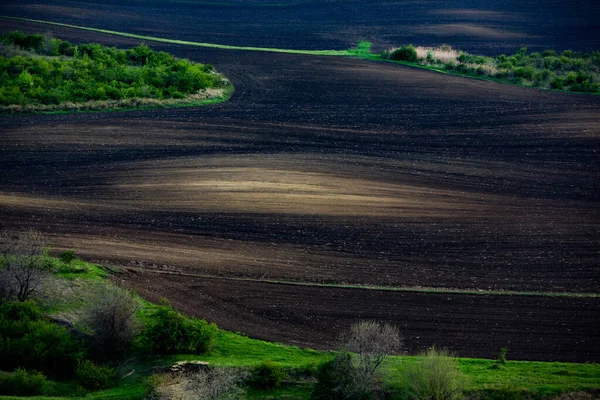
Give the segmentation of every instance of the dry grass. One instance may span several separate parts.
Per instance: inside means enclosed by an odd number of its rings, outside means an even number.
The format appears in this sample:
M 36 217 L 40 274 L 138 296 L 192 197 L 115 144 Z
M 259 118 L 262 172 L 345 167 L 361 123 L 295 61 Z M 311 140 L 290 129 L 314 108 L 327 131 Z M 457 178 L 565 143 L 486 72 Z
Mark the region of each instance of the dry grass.
M 435 60 L 438 60 L 443 63 L 451 62 L 458 63 L 457 58 L 461 53 L 457 50 L 448 45 L 444 45 L 437 47 L 424 47 L 420 46 L 415 48 L 417 53 L 418 58 L 425 60 L 428 58 L 428 55 Z
M 178 99 L 135 98 L 116 100 L 95 100 L 79 103 L 67 102 L 51 105 L 16 105 L 0 106 L 0 113 L 12 114 L 44 112 L 69 111 L 84 111 L 139 108 L 144 107 L 158 108 L 171 106 L 188 103 L 193 103 L 201 101 L 223 97 L 226 93 L 226 89 L 220 88 L 207 88 L 184 98 Z

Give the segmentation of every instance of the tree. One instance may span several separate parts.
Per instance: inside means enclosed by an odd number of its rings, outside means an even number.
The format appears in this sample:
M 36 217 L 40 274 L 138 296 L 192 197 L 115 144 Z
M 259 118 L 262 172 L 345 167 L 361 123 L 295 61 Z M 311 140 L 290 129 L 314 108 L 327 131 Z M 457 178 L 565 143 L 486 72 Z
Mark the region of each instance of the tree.
M 28 230 L 23 232 L 9 231 L 0 232 L 0 297 L 7 298 L 15 298 L 19 301 L 25 301 L 40 290 L 43 285 L 50 279 L 52 270 L 45 262 L 49 249 L 45 246 L 43 236 L 39 231 Z
M 399 353 L 403 345 L 398 328 L 388 324 L 383 324 L 373 321 L 362 321 L 352 325 L 349 330 L 341 336 L 341 349 L 344 351 L 333 360 L 323 365 L 319 371 L 318 382 L 312 395 L 313 400 L 329 399 L 336 400 L 364 400 L 376 398 L 380 386 L 379 371 L 381 364 L 388 355 Z
M 356 353 L 358 357 L 358 362 L 357 367 L 362 375 L 368 379 L 374 377 L 377 371 L 386 357 L 390 355 L 399 353 L 402 348 L 402 340 L 398 328 L 388 324 L 381 324 L 375 321 L 361 321 L 352 325 L 346 333 L 342 335 L 342 349 L 348 352 Z
M 138 303 L 135 298 L 133 292 L 129 290 L 125 290 L 113 285 L 103 287 L 101 292 L 97 293 L 94 297 L 92 306 L 88 310 L 86 318 L 88 325 L 94 332 L 93 340 L 98 358 L 107 359 L 116 358 L 122 356 L 129 347 L 133 340 L 138 330 L 138 326 L 135 314 L 138 309 Z

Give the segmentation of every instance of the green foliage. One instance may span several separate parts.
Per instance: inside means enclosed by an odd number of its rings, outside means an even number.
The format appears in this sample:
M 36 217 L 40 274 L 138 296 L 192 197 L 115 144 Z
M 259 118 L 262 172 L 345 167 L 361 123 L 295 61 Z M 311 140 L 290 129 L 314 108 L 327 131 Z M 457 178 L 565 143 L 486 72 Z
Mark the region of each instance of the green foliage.
M 41 317 L 38 308 L 31 303 L 24 303 L 4 302 L 1 307 L 0 326 L 0 369 L 8 369 L 23 368 L 40 370 L 51 376 L 64 378 L 72 375 L 79 362 L 85 356 L 85 350 L 81 343 L 71 337 L 65 328 L 52 323 Z
M 356 370 L 353 364 L 352 356 L 346 352 L 337 356 L 332 360 L 321 365 L 317 374 L 318 381 L 314 388 L 311 397 L 312 400 L 367 400 L 375 398 L 370 385 L 362 385 L 360 381 L 357 377 Z
M 500 349 L 497 360 L 499 363 L 504 364 L 506 363 L 506 356 L 508 349 L 504 347 Z
M 273 390 L 272 389 L 280 388 L 282 380 L 287 376 L 280 365 L 269 361 L 265 361 L 252 369 L 250 382 L 254 388 Z
M 224 88 L 228 85 L 227 81 L 210 66 L 191 62 L 186 59 L 178 59 L 164 52 L 156 52 L 143 44 L 127 51 L 91 43 L 74 46 L 68 42 L 39 35 L 24 35 L 19 32 L 13 32 L 0 37 L 1 42 L 34 52 L 8 58 L 0 55 L 0 106 L 19 105 L 53 105 L 74 102 L 100 101 L 138 98 L 162 100 L 172 98 L 183 98 L 208 88 Z M 36 55 L 51 56 L 44 58 Z
M 52 384 L 47 380 L 46 376 L 41 373 L 34 371 L 28 371 L 24 369 L 17 369 L 14 373 L 0 372 L 0 395 L 23 396 L 31 396 L 48 394 Z
M 42 314 L 39 305 L 33 301 L 29 300 L 30 301 L 20 302 L 7 301 L 0 303 L 0 323 L 5 322 L 23 322 L 38 321 L 42 319 Z
M 414 364 L 408 366 L 404 382 L 404 387 L 408 394 L 409 398 L 416 400 L 457 400 L 462 398 L 465 384 L 465 380 L 459 368 L 457 360 L 449 355 L 447 351 L 437 349 L 432 347 L 420 356 L 420 359 Z
M 383 52 L 381 58 L 411 62 L 468 75 L 490 77 L 514 84 L 575 92 L 596 93 L 600 92 L 600 52 L 594 52 L 590 54 L 583 54 L 572 51 L 566 50 L 559 54 L 552 50 L 527 54 L 527 48 L 522 48 L 513 55 L 502 54 L 495 57 L 489 57 L 469 54 L 455 51 L 450 48 L 429 49 L 425 57 L 418 60 L 416 49 L 411 44 L 400 48 Z
M 403 46 L 395 50 L 389 55 L 390 59 L 395 60 L 401 61 L 416 62 L 417 60 L 417 53 L 415 47 L 410 44 L 409 45 Z
M 97 390 L 110 388 L 116 384 L 116 376 L 115 372 L 112 368 L 105 366 L 101 366 L 94 364 L 92 361 L 86 360 L 79 363 L 76 372 L 76 381 L 83 387 L 90 390 Z
M 159 387 L 163 384 L 165 380 L 165 376 L 161 375 L 152 375 L 143 380 L 143 385 L 144 399 L 153 399 L 160 398 Z
M 66 250 L 59 255 L 59 259 L 64 263 L 69 264 L 74 260 L 77 258 L 73 250 Z
M 151 353 L 164 354 L 173 354 L 177 353 L 198 354 L 206 353 L 212 349 L 218 330 L 215 324 L 210 324 L 205 321 L 192 317 L 187 317 L 172 308 L 169 304 L 164 303 L 158 307 L 150 318 L 147 326 L 142 333 L 142 343 L 144 348 Z

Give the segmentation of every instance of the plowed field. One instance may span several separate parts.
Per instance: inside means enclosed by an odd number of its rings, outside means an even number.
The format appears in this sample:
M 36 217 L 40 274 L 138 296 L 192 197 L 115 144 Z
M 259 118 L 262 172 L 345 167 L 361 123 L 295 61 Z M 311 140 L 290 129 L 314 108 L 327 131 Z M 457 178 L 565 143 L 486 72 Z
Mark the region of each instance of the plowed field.
M 108 263 L 220 277 L 210 279 L 137 272 L 122 276 L 152 298 L 167 296 L 179 307 L 218 322 L 221 326 L 261 338 L 323 348 L 331 345 L 331 336 L 354 320 L 369 317 L 400 324 L 412 351 L 437 342 L 465 356 L 494 356 L 500 347 L 509 347 L 512 359 L 600 361 L 600 298 L 413 293 L 267 284 L 264 280 L 485 290 L 599 293 L 600 222 L 598 217 L 600 165 L 600 97 L 562 94 L 455 77 L 423 70 L 356 59 L 199 48 L 150 43 L 153 47 L 213 65 L 231 79 L 237 91 L 229 102 L 209 107 L 130 112 L 0 117 L 0 226 L 35 226 L 46 233 L 55 249 L 72 248 L 87 259 Z M 159 36 L 243 45 L 307 48 L 310 26 L 296 44 L 274 25 L 269 32 L 273 42 L 244 41 L 242 31 L 232 27 L 232 40 L 219 40 L 218 31 L 201 37 L 208 26 L 193 25 L 194 37 L 185 36 L 172 25 L 152 23 L 160 8 L 143 13 L 136 6 L 112 6 L 112 12 L 136 13 L 129 21 L 98 12 L 98 7 L 87 2 L 64 2 L 63 6 L 90 10 L 78 17 L 55 5 L 44 19 L 34 8 L 7 3 L 2 13 Z M 138 44 L 135 40 L 40 24 L 0 20 L 0 31 L 49 32 L 62 39 L 128 46 Z M 512 44 L 479 33 L 474 48 L 485 42 L 493 48 L 511 49 Z M 334 41 L 322 40 L 316 48 L 331 48 L 351 37 L 336 31 Z M 459 46 L 469 38 L 459 34 L 443 38 Z M 535 40 L 552 47 L 552 37 L 539 31 Z M 294 11 L 336 6 L 332 5 L 293 6 Z M 415 44 L 434 43 L 430 36 L 416 36 Z M 580 46 L 597 46 L 598 40 L 592 36 Z M 465 7 L 463 11 L 476 19 L 476 9 Z

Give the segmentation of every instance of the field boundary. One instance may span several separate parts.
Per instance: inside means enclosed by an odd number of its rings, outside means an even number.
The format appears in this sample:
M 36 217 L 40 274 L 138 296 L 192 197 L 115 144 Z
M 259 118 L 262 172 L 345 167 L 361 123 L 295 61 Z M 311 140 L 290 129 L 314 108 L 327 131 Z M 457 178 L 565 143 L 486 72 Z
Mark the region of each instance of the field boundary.
M 228 45 L 203 42 L 195 42 L 126 33 L 127 32 L 114 31 L 97 28 L 87 27 L 50 21 L 7 16 L 0 16 L 0 18 L 58 26 L 63 27 L 143 40 L 189 46 L 212 48 L 228 50 L 269 52 L 276 53 L 323 56 L 352 57 L 375 62 L 385 62 L 400 65 L 411 68 L 411 67 L 463 78 L 479 80 L 508 85 L 551 92 L 564 93 L 574 95 L 594 95 L 599 96 L 600 92 L 576 92 L 558 89 L 533 87 L 516 83 L 503 81 L 502 79 L 490 77 L 472 75 L 455 71 L 449 71 L 441 68 L 415 63 L 396 60 L 385 59 L 376 54 L 370 52 L 370 43 L 366 42 L 359 42 L 356 49 L 336 50 L 312 50 L 290 49 Z M 368 43 L 369 47 L 364 45 Z
M 346 284 L 307 282 L 286 280 L 266 279 L 243 277 L 238 277 L 203 274 L 196 274 L 185 272 L 152 269 L 150 268 L 127 266 L 118 267 L 119 270 L 123 269 L 157 274 L 192 277 L 207 279 L 217 279 L 235 281 L 295 286 L 345 289 L 398 292 L 433 294 L 438 294 L 490 296 L 516 296 L 539 297 L 572 298 L 600 298 L 600 293 L 572 292 L 547 292 L 525 291 L 493 290 L 422 287 L 385 286 L 375 285 Z M 110 267 L 104 267 L 114 274 L 115 270 Z
M 353 55 L 352 50 L 305 50 L 285 49 L 262 47 L 254 47 L 227 45 L 202 42 L 198 42 L 186 41 L 133 34 L 123 32 L 100 29 L 56 22 L 16 17 L 4 16 L 0 16 L 0 18 L 31 22 L 58 26 L 83 30 L 119 36 L 158 42 L 191 46 L 223 49 L 230 50 L 255 51 L 295 54 L 316 55 L 339 56 L 348 56 Z

